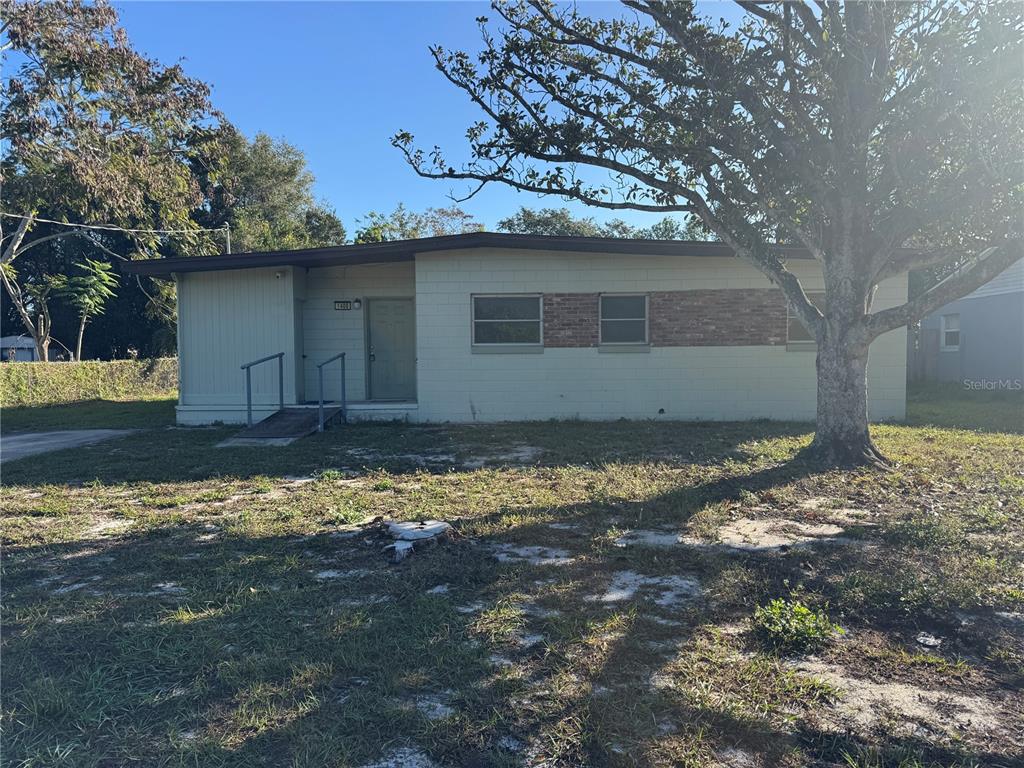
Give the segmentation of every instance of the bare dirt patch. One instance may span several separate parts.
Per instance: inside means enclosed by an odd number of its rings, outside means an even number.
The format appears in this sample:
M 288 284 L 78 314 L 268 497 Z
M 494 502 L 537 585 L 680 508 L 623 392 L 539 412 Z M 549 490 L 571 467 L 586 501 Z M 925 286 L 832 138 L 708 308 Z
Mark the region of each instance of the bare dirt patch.
M 699 581 L 695 578 L 677 575 L 663 576 L 647 576 L 631 571 L 619 571 L 613 575 L 604 594 L 589 596 L 588 600 L 606 603 L 614 603 L 632 600 L 640 596 L 650 596 L 655 604 L 664 607 L 673 607 L 696 599 L 702 593 Z
M 845 531 L 842 527 L 829 523 L 812 524 L 792 520 L 771 518 L 763 519 L 742 518 L 723 525 L 716 533 L 717 542 L 711 542 L 691 537 L 682 537 L 681 542 L 694 546 L 716 546 L 731 549 L 747 551 L 766 551 L 820 544 L 839 544 L 849 542 L 842 536 Z
M 848 728 L 863 734 L 882 729 L 900 736 L 912 735 L 922 728 L 956 740 L 968 736 L 983 739 L 1009 735 L 1002 724 L 1002 716 L 999 705 L 982 696 L 965 694 L 944 690 L 933 690 L 902 682 L 877 682 L 850 676 L 841 667 L 813 659 L 806 659 L 792 666 L 796 671 L 816 677 L 841 691 L 841 698 L 826 711 L 825 718 L 834 729 L 841 730 Z
M 499 452 L 477 455 L 463 462 L 462 466 L 467 469 L 480 469 L 489 464 L 527 464 L 535 462 L 543 452 L 543 449 L 534 446 L 520 445 L 503 452 Z
M 510 544 L 496 544 L 491 547 L 492 553 L 499 562 L 524 563 L 535 566 L 546 566 L 550 565 L 559 566 L 571 564 L 575 559 L 568 551 L 559 548 L 538 546 L 518 546 Z
M 438 768 L 438 764 L 422 751 L 406 747 L 392 750 L 379 760 L 363 765 L 362 768 Z
M 82 539 L 95 539 L 110 536 L 116 536 L 123 533 L 132 528 L 134 524 L 134 520 L 127 518 L 102 518 L 86 529 L 83 533 Z
M 624 548 L 630 546 L 665 547 L 671 547 L 681 543 L 682 537 L 678 532 L 665 530 L 631 530 L 618 537 L 613 543 L 617 547 Z

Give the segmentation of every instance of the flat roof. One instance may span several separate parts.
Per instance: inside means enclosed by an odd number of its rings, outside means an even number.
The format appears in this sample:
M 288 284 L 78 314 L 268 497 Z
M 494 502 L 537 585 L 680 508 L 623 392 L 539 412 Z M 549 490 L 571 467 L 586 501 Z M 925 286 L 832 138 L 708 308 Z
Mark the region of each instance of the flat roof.
M 122 270 L 132 274 L 155 276 L 169 276 L 175 273 L 183 273 L 284 266 L 312 267 L 341 266 L 408 261 L 414 260 L 417 253 L 462 249 L 491 248 L 689 257 L 728 257 L 736 255 L 731 247 L 720 242 L 510 234 L 506 233 L 474 232 L 462 234 L 408 240 L 318 248 L 140 260 L 120 263 Z M 778 252 L 786 258 L 805 259 L 813 258 L 805 248 L 779 245 Z

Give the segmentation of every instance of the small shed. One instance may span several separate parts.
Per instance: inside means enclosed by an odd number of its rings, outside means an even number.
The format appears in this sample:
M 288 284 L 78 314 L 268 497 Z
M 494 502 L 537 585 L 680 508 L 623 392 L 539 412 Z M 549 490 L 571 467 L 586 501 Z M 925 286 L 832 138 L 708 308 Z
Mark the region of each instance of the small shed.
M 0 337 L 0 362 L 31 362 L 38 360 L 35 343 L 32 338 L 26 335 L 12 335 Z

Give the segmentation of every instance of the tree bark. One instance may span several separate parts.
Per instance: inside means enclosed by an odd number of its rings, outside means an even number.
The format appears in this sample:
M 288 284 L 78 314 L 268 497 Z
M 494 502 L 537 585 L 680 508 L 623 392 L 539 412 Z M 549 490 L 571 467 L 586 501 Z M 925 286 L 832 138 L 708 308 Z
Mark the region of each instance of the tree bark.
M 87 315 L 82 315 L 78 332 L 75 351 L 74 359 L 77 363 L 81 361 L 81 354 L 84 332 L 87 321 Z
M 817 355 L 817 419 L 815 435 L 810 451 L 812 459 L 829 466 L 848 467 L 865 465 L 888 466 L 889 462 L 873 444 L 869 432 L 866 370 L 868 358 L 868 343 L 853 342 L 827 329 L 819 337 Z
M 49 354 L 50 338 L 48 329 L 44 330 L 44 318 L 41 314 L 37 319 L 38 326 L 32 334 L 36 345 L 38 360 L 44 362 L 49 362 Z

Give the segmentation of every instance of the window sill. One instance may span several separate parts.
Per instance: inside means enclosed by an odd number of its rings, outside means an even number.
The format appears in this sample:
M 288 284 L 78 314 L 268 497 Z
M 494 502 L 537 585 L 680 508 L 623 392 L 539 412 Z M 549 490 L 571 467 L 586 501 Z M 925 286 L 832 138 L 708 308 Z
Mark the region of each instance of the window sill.
M 599 353 L 648 353 L 652 350 L 650 344 L 610 344 L 612 345 L 604 344 L 597 347 Z
M 544 351 L 544 347 L 540 345 L 471 345 L 471 354 L 542 354 Z
M 816 342 L 812 341 L 798 341 L 794 342 L 787 342 L 786 347 L 786 352 L 816 352 L 817 348 Z
M 957 353 L 960 351 L 959 347 L 946 347 L 944 348 L 940 348 L 940 352 L 953 353 Z

